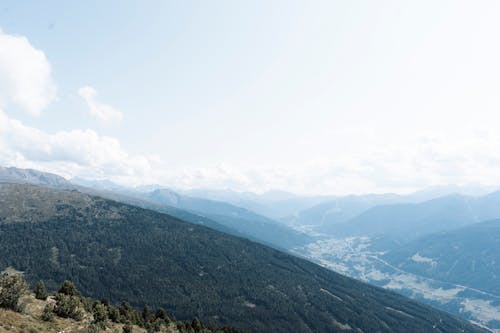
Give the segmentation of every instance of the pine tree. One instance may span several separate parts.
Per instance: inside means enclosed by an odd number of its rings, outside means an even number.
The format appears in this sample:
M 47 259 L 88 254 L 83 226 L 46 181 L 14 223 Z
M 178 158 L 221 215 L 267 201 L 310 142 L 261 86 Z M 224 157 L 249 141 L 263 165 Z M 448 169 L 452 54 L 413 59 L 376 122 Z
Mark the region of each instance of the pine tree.
M 80 297 L 81 295 L 79 291 L 78 291 L 73 283 L 67 280 L 65 280 L 61 286 L 58 292 L 65 295 L 72 296 L 76 296 Z
M 156 313 L 155 316 L 155 318 L 165 320 L 167 317 L 166 312 L 163 308 L 159 308 Z
M 46 300 L 48 296 L 48 294 L 43 281 L 39 281 L 34 289 L 35 297 L 40 300 Z
M 79 297 L 66 295 L 66 294 L 59 293 L 55 296 L 57 301 L 54 309 L 54 313 L 60 317 L 66 318 L 70 318 L 74 319 L 78 321 L 82 320 L 83 316 L 83 312 L 81 308 L 80 309 L 81 303 Z
M 0 308 L 5 308 L 16 311 L 20 311 L 19 304 L 19 299 L 28 291 L 28 287 L 21 275 L 0 275 Z
M 109 299 L 107 298 L 102 298 L 101 301 L 101 303 L 107 307 L 111 306 L 110 305 Z
M 108 318 L 108 314 L 107 309 L 105 305 L 99 302 L 98 302 L 94 305 L 93 309 L 93 313 L 94 323 L 96 323 L 99 327 L 104 328 L 107 320 Z
M 143 308 L 142 316 L 144 323 L 146 323 L 152 321 L 153 317 L 153 314 L 150 309 L 146 304 Z
M 109 305 L 108 310 L 108 315 L 110 320 L 116 323 L 119 323 L 120 321 L 120 313 L 119 309 L 115 306 L 111 305 Z
M 44 308 L 42 313 L 41 318 L 44 321 L 52 321 L 55 315 L 54 310 L 54 305 L 50 303 L 48 304 L 46 304 Z
M 194 318 L 192 321 L 191 325 L 195 331 L 196 332 L 201 332 L 203 328 L 203 326 L 199 320 L 198 318 Z
M 120 306 L 119 308 L 120 320 L 122 323 L 126 323 L 130 321 L 132 318 L 132 309 L 129 303 L 124 301 L 123 301 Z

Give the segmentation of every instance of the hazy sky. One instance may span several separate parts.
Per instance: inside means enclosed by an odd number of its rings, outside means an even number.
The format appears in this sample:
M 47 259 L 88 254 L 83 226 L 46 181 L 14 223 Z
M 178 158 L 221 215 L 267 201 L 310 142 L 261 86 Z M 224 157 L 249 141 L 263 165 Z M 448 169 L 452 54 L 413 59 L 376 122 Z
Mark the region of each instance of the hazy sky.
M 126 184 L 158 183 L 175 187 L 204 187 L 259 191 L 281 189 L 301 193 L 329 193 L 402 192 L 439 184 L 469 184 L 500 185 L 500 1 L 236 1 L 2 1 L 0 9 L 0 165 L 30 167 L 56 172 L 68 177 L 107 178 Z

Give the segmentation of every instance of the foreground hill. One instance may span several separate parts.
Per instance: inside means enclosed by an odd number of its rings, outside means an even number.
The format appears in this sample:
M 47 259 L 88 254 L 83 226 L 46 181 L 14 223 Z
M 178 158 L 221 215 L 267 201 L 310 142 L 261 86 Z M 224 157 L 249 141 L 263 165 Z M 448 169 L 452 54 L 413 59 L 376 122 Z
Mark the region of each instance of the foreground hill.
M 444 281 L 465 285 L 498 295 L 500 295 L 500 220 L 495 220 L 475 224 L 455 230 L 438 233 L 418 239 L 386 254 L 383 258 L 402 269 L 421 275 Z
M 29 293 L 28 287 L 21 274 L 17 273 L 0 275 L 0 333 L 15 332 L 25 332 L 36 333 L 40 332 L 91 333 L 96 333 L 104 331 L 120 333 L 146 332 L 171 333 L 241 333 L 232 327 L 207 327 L 196 318 L 189 321 L 181 322 L 169 317 L 163 308 L 155 310 L 145 307 L 140 311 L 131 307 L 127 301 L 115 305 L 104 299 L 100 301 L 83 296 L 70 281 L 64 281 L 58 291 L 50 294 L 46 290 L 42 281 L 38 282 L 33 293 Z
M 429 332 L 436 328 L 441 332 L 482 332 L 482 330 L 464 321 L 387 291 L 373 287 L 343 276 L 306 261 L 249 241 L 175 219 L 167 215 L 71 191 L 56 190 L 29 185 L 0 184 L 0 269 L 11 267 L 24 272 L 29 281 L 44 280 L 49 288 L 54 289 L 62 280 L 69 279 L 75 282 L 85 294 L 98 298 L 108 297 L 113 303 L 126 299 L 136 306 L 147 304 L 154 307 L 163 307 L 181 320 L 197 317 L 209 324 L 229 325 L 254 332 L 338 332 L 349 330 L 360 332 Z

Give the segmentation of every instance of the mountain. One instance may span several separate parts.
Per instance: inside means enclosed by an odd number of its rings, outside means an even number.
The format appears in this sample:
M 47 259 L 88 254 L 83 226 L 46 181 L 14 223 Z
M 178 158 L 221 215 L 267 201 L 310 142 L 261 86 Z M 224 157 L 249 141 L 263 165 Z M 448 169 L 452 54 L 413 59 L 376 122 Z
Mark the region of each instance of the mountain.
M 358 215 L 364 211 L 377 205 L 403 203 L 418 203 L 453 194 L 458 194 L 470 196 L 482 196 L 497 190 L 497 187 L 479 186 L 462 186 L 449 185 L 431 187 L 412 193 L 403 195 L 391 194 L 372 194 L 339 196 L 329 195 L 298 195 L 283 191 L 273 190 L 258 194 L 250 192 L 240 192 L 227 189 L 220 190 L 214 189 L 204 189 L 174 190 L 178 193 L 187 196 L 229 203 L 249 210 L 272 219 L 296 226 L 319 226 L 318 231 L 322 231 L 320 227 L 345 221 Z M 147 192 L 163 188 L 158 185 L 135 188 L 136 191 Z
M 427 201 L 441 197 L 447 196 L 453 194 L 458 194 L 466 196 L 476 197 L 485 196 L 491 193 L 495 192 L 499 190 L 498 186 L 472 185 L 442 185 L 440 186 L 432 186 L 415 192 L 407 195 L 410 199 L 411 197 L 411 202 L 422 202 Z
M 219 190 L 192 189 L 179 192 L 188 196 L 226 202 L 252 211 L 269 218 L 279 220 L 284 222 L 288 222 L 290 217 L 296 215 L 302 210 L 331 199 L 331 196 L 300 196 L 287 192 L 274 190 L 259 194 L 248 192 L 240 192 L 229 190 Z
M 327 230 L 330 234 L 343 237 L 348 236 L 386 237 L 400 241 L 409 241 L 428 234 L 457 228 L 484 220 L 496 218 L 500 218 L 500 192 L 496 192 L 480 197 L 474 197 L 459 195 L 451 195 L 420 203 L 411 203 L 377 206 L 367 210 L 356 217 L 344 223 L 331 226 Z
M 485 331 L 455 317 L 407 299 L 397 294 L 356 281 L 307 261 L 253 242 L 182 221 L 167 215 L 73 191 L 58 190 L 25 184 L 0 184 L 0 270 L 10 267 L 23 272 L 29 281 L 44 280 L 50 289 L 54 289 L 65 279 L 73 280 L 85 294 L 98 298 L 108 297 L 113 303 L 126 299 L 136 306 L 147 304 L 154 307 L 163 307 L 180 320 L 198 317 L 202 322 L 228 325 L 253 332 L 340 332 L 348 330 L 356 332 L 483 332 Z
M 244 237 L 283 249 L 289 249 L 306 244 L 311 241 L 310 237 L 303 233 L 298 232 L 275 221 L 242 208 L 221 202 L 185 196 L 164 188 L 160 189 L 156 186 L 144 187 L 139 191 L 123 186 L 118 185 L 108 180 L 91 181 L 77 178 L 73 178 L 72 183 L 57 175 L 34 170 L 14 168 L 1 168 L 0 173 L 0 182 L 41 185 L 55 188 L 74 189 L 87 194 L 100 196 L 109 199 L 169 214 L 178 218 L 192 223 L 199 224 L 230 234 Z
M 441 232 L 423 237 L 390 252 L 384 255 L 383 258 L 400 269 L 423 276 L 430 277 L 434 279 L 472 287 L 493 294 L 500 295 L 500 220 L 494 220 L 475 224 L 454 230 Z
M 141 195 L 141 197 L 167 207 L 172 207 L 186 211 L 193 212 L 200 215 L 217 222 L 250 238 L 264 243 L 270 245 L 286 249 L 304 245 L 311 242 L 312 238 L 304 233 L 301 233 L 270 219 L 243 208 L 239 207 L 223 202 L 192 197 L 182 195 L 167 189 L 159 189 L 152 192 Z
M 186 195 L 220 201 L 232 202 L 236 200 L 239 201 L 251 201 L 274 202 L 278 202 L 293 199 L 299 197 L 294 194 L 289 192 L 276 190 L 272 190 L 259 194 L 251 192 L 242 192 L 236 191 L 229 189 L 198 189 L 194 188 L 196 189 L 182 190 L 178 191 Z
M 71 183 L 76 185 L 101 191 L 112 192 L 123 192 L 128 190 L 128 188 L 115 183 L 109 180 L 104 179 L 102 180 L 89 180 L 82 178 L 75 178 L 69 179 Z
M 317 232 L 329 234 L 336 229 L 335 225 L 341 223 L 346 222 L 354 218 L 368 210 L 377 206 L 401 204 L 416 204 L 454 194 L 459 194 L 469 196 L 483 196 L 493 191 L 495 187 L 477 186 L 436 186 L 412 193 L 403 195 L 391 194 L 376 194 L 354 195 L 331 197 L 318 204 L 313 205 L 285 219 L 286 222 L 297 227 L 306 227 Z
M 0 167 L 0 183 L 23 183 L 46 186 L 56 188 L 70 189 L 75 187 L 73 184 L 62 177 L 51 173 L 42 172 L 37 170 L 29 169 L 23 169 L 12 167 Z
M 451 195 L 424 202 L 375 206 L 344 222 L 328 226 L 327 232 L 331 237 L 326 237 L 298 250 L 300 254 L 343 273 L 378 286 L 398 291 L 409 297 L 469 319 L 479 322 L 493 329 L 500 330 L 500 308 L 497 275 L 494 256 L 488 256 L 487 253 L 495 253 L 499 250 L 493 239 L 500 236 L 491 229 L 493 241 L 487 241 L 481 237 L 474 239 L 472 229 L 483 219 L 500 218 L 500 192 L 495 192 L 488 195 L 477 197 L 458 195 Z M 464 230 L 461 241 L 469 246 L 460 246 L 454 243 L 452 238 L 442 236 L 455 231 Z M 484 261 L 479 259 L 485 253 Z M 469 229 L 471 238 L 467 238 Z
M 322 203 L 301 211 L 294 217 L 293 224 L 299 226 L 313 226 L 314 230 L 322 232 L 328 231 L 331 226 L 348 221 L 367 210 L 378 205 L 403 201 L 403 197 L 393 194 L 373 194 L 369 195 L 351 196 L 338 197 L 332 200 Z

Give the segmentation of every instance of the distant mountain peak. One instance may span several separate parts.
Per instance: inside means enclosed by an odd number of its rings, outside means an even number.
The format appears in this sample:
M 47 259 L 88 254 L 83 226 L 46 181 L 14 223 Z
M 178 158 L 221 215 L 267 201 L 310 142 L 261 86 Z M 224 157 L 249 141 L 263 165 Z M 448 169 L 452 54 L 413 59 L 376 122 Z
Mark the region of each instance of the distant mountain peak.
M 32 169 L 23 169 L 15 167 L 0 167 L 0 182 L 5 183 L 13 183 L 30 184 L 41 185 L 56 188 L 73 188 L 73 185 L 67 180 L 63 177 L 52 173 L 44 172 Z

